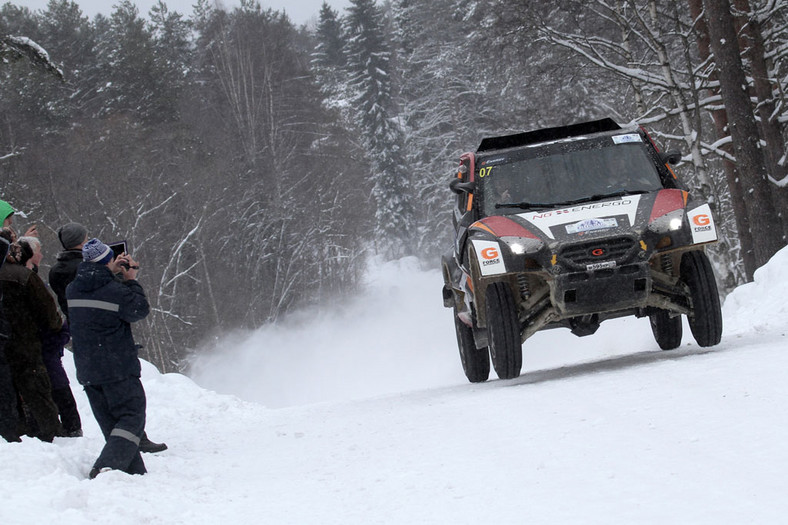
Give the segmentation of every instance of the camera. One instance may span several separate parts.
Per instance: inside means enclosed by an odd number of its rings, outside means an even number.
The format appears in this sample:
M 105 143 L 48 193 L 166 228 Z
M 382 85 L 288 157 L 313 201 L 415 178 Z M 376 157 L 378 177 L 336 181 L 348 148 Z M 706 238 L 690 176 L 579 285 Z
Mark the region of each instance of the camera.
M 124 253 L 128 253 L 127 242 L 124 240 L 109 244 L 109 246 L 113 252 L 115 258 L 124 254 Z M 139 269 L 139 266 L 135 265 L 129 265 L 126 261 L 119 264 L 123 268 L 127 270 L 132 269 Z
M 108 245 L 112 250 L 115 258 L 116 258 L 124 253 L 127 253 L 127 244 L 125 240 L 121 241 L 114 243 Z

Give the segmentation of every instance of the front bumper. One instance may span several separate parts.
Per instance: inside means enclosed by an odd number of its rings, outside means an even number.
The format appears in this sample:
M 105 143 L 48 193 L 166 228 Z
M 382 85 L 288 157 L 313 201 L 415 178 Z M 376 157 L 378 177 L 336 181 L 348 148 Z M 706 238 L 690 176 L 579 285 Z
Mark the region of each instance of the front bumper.
M 562 317 L 608 312 L 646 305 L 651 289 L 651 277 L 648 262 L 642 262 L 597 270 L 574 272 L 556 275 L 552 281 L 551 298 L 553 303 Z

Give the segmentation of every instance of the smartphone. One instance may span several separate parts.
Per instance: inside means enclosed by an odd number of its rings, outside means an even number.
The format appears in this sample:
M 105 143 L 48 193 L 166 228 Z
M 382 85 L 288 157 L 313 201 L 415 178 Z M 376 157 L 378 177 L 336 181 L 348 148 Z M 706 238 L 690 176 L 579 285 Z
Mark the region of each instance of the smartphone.
M 108 245 L 112 249 L 115 258 L 124 253 L 128 253 L 126 240 L 122 240 L 124 241 L 119 241 Z

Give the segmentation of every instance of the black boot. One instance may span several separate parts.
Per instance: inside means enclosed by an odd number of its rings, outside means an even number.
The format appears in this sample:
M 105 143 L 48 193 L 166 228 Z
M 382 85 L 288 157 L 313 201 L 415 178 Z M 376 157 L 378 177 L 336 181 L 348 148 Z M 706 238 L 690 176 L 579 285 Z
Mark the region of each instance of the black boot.
M 156 443 L 151 441 L 147 436 L 146 432 L 144 432 L 140 440 L 139 447 L 140 452 L 147 453 L 155 453 L 167 450 L 167 445 L 163 443 Z

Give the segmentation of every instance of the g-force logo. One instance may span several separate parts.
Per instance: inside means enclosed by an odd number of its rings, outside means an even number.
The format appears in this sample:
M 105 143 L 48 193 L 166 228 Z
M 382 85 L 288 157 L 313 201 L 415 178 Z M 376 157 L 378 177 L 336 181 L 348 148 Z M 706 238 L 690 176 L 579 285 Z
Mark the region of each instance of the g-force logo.
M 709 205 L 705 204 L 686 212 L 690 222 L 693 244 L 703 243 L 716 241 L 717 237 L 714 219 Z
M 478 260 L 480 271 L 483 276 L 500 274 L 506 272 L 505 264 L 501 252 L 499 242 L 478 240 L 472 242 Z
M 489 247 L 482 250 L 481 251 L 482 258 L 484 263 L 487 263 L 499 257 L 499 253 L 497 248 L 493 247 Z
M 712 228 L 710 215 L 705 214 L 700 214 L 693 217 L 692 221 L 694 225 L 693 229 L 697 232 L 707 231 L 711 231 Z

